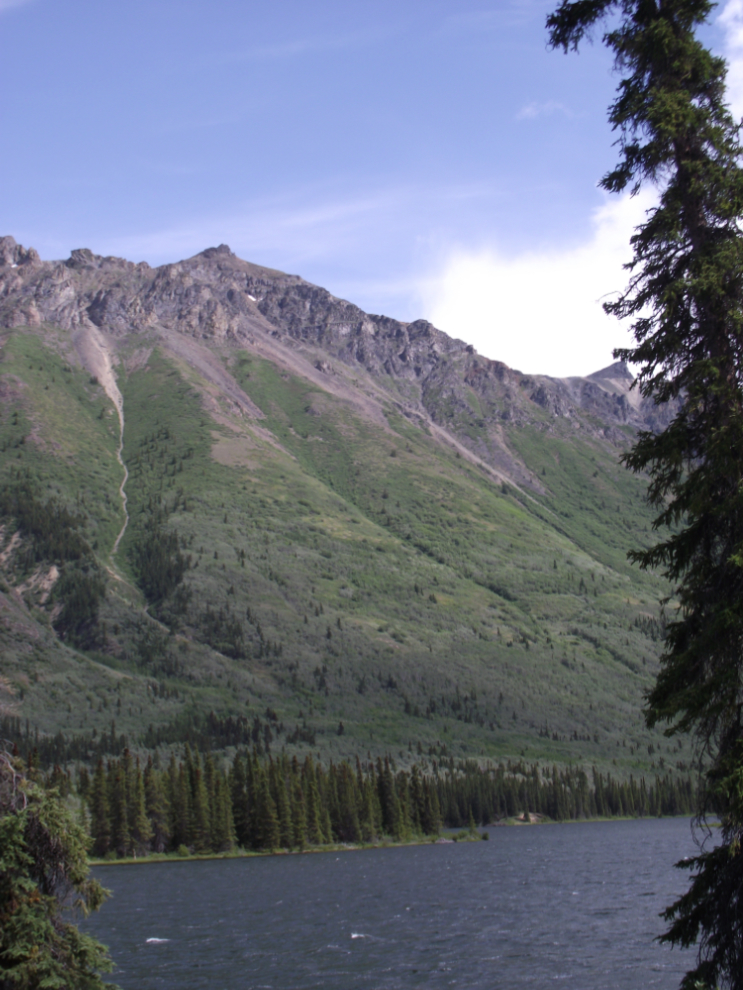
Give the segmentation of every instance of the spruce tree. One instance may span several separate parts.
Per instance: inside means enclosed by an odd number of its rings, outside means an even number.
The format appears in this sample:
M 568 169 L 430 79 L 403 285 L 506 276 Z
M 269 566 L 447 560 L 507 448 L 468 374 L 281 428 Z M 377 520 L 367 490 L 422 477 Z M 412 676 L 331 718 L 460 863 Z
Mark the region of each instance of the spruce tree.
M 384 765 L 379 758 L 377 764 L 377 781 L 379 800 L 381 808 L 381 819 L 382 829 L 385 834 L 398 838 L 402 837 L 403 825 L 401 809 L 395 785 L 395 780 L 390 767 L 389 758 L 385 756 Z
M 182 845 L 186 845 L 188 840 L 188 804 L 185 792 L 183 767 L 179 767 L 176 761 L 175 755 L 171 753 L 164 781 L 165 796 L 168 808 L 168 830 L 170 834 L 170 844 L 173 849 L 177 849 Z
M 172 786 L 172 796 L 170 800 L 171 813 L 170 818 L 171 842 L 172 847 L 177 850 L 182 846 L 188 847 L 192 840 L 191 817 L 191 803 L 190 788 L 186 768 L 181 764 L 176 768 L 175 759 L 173 756 L 168 773 L 169 782 Z
M 47 792 L 24 777 L 19 762 L 4 752 L 0 752 L 0 986 L 33 990 L 68 987 L 78 990 L 104 990 L 112 985 L 103 982 L 99 973 L 113 968 L 104 946 L 78 930 L 73 922 L 76 911 L 84 914 L 99 907 L 107 894 L 98 882 L 89 877 L 86 852 L 87 838 L 56 794 Z
M 275 850 L 280 847 L 280 836 L 279 823 L 276 805 L 270 793 L 267 773 L 262 767 L 257 782 L 254 847 L 258 849 Z
M 413 765 L 410 787 L 410 803 L 411 807 L 410 811 L 411 825 L 415 832 L 425 832 L 425 827 L 424 823 L 426 818 L 425 797 L 420 773 L 417 765 Z
M 438 834 L 442 825 L 440 805 L 436 786 L 426 783 L 427 793 L 426 805 L 427 809 L 426 834 Z
M 302 772 L 302 782 L 305 799 L 306 815 L 307 839 L 310 845 L 319 845 L 325 842 L 323 831 L 321 803 L 317 785 L 315 769 L 311 756 L 307 755 Z
M 348 763 L 343 763 L 336 770 L 335 790 L 337 797 L 337 817 L 333 824 L 333 832 L 343 842 L 355 843 L 360 841 L 362 832 L 359 819 L 360 797 L 355 776 Z
M 93 840 L 92 852 L 96 856 L 104 857 L 110 848 L 111 826 L 109 809 L 108 790 L 105 769 L 101 758 L 97 764 L 88 796 L 90 812 L 90 829 Z
M 254 746 L 252 753 L 246 760 L 246 803 L 248 828 L 247 830 L 248 844 L 250 848 L 258 848 L 257 843 L 258 828 L 257 813 L 258 792 L 261 772 L 261 768 L 257 747 Z
M 411 822 L 410 797 L 407 774 L 403 771 L 397 773 L 396 786 L 400 810 L 399 821 L 399 828 L 396 837 L 403 839 L 409 838 L 412 827 Z
M 649 502 L 656 508 L 656 544 L 631 555 L 642 567 L 661 569 L 672 584 L 678 609 L 669 613 L 660 672 L 648 699 L 647 721 L 667 723 L 667 733 L 692 732 L 705 763 L 699 814 L 719 814 L 721 845 L 689 862 L 694 873 L 689 891 L 665 912 L 670 925 L 665 941 L 686 946 L 699 942 L 698 964 L 683 983 L 743 989 L 743 726 L 741 722 L 743 650 L 743 235 L 743 177 L 738 129 L 725 103 L 725 62 L 708 51 L 695 36 L 714 6 L 706 0 L 563 0 L 547 22 L 551 46 L 571 50 L 602 20 L 610 18 L 604 43 L 614 52 L 621 82 L 608 118 L 619 136 L 620 162 L 601 182 L 609 192 L 636 191 L 648 181 L 658 188 L 659 202 L 632 238 L 634 253 L 627 292 L 605 307 L 609 313 L 633 319 L 634 347 L 617 351 L 615 355 L 638 366 L 637 383 L 643 397 L 669 405 L 671 423 L 659 433 L 641 432 L 625 460 L 630 469 L 649 475 Z M 660 780 L 655 804 L 663 807 Z
M 109 767 L 108 777 L 109 791 L 109 801 L 111 812 L 111 847 L 119 858 L 129 855 L 131 848 L 131 836 L 129 828 L 129 817 L 127 797 L 127 783 L 125 773 L 120 765 Z
M 198 755 L 193 762 L 193 770 L 191 788 L 192 809 L 191 820 L 191 841 L 196 852 L 203 853 L 210 851 L 211 847 L 211 821 L 208 794 Z
M 152 836 L 152 831 L 146 811 L 144 785 L 138 757 L 135 761 L 126 749 L 121 761 L 127 780 L 129 828 L 132 850 L 135 854 L 145 852 Z
M 248 802 L 246 769 L 244 760 L 238 751 L 234 758 L 230 774 L 230 782 L 231 800 L 237 844 L 244 849 L 250 848 L 250 833 L 249 829 L 250 819 Z
M 304 849 L 307 843 L 307 821 L 304 796 L 302 790 L 301 781 L 297 773 L 292 773 L 292 843 L 293 847 L 300 850 Z
M 369 777 L 363 783 L 362 836 L 363 840 L 367 842 L 376 842 L 379 833 L 381 818 L 381 810 L 374 767 L 372 763 L 369 773 Z
M 161 773 L 155 769 L 151 758 L 149 758 L 144 773 L 144 788 L 146 812 L 151 831 L 151 841 L 153 852 L 163 853 L 168 847 L 170 837 L 169 820 L 169 809 Z
M 203 778 L 207 799 L 208 826 L 209 842 L 210 848 L 215 849 L 216 835 L 220 828 L 220 815 L 216 800 L 217 779 L 218 775 L 213 756 L 211 752 L 207 752 L 203 760 Z
M 270 769 L 269 780 L 270 792 L 276 806 L 279 828 L 279 845 L 284 848 L 291 848 L 293 843 L 291 812 L 286 788 L 284 772 L 280 765 L 270 760 Z
M 328 778 L 321 763 L 318 762 L 315 767 L 315 777 L 318 799 L 318 814 L 320 825 L 320 840 L 321 844 L 331 844 L 334 840 L 332 825 L 330 820 L 329 807 L 329 795 Z
M 212 850 L 216 852 L 228 851 L 235 846 L 235 830 L 230 797 L 229 784 L 222 773 L 216 772 L 214 779 L 214 788 L 211 842 Z

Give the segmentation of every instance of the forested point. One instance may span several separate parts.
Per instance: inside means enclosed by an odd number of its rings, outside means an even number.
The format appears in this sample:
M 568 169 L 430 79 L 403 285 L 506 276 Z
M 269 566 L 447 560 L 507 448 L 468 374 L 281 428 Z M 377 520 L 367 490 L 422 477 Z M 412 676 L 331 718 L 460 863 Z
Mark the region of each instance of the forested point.
M 662 776 L 647 784 L 644 778 L 619 781 L 593 768 L 590 776 L 581 768 L 546 770 L 519 762 L 482 767 L 473 761 L 434 762 L 433 773 L 423 773 L 416 764 L 409 770 L 397 769 L 392 758 L 323 765 L 308 755 L 303 761 L 285 756 L 260 760 L 257 751 L 238 750 L 230 764 L 210 752 L 200 753 L 186 746 L 180 759 L 172 751 L 166 765 L 161 765 L 157 754 L 144 764 L 126 748 L 118 759 L 99 760 L 93 774 L 82 764 L 74 775 L 56 766 L 44 777 L 47 785 L 56 788 L 63 797 L 78 795 L 91 836 L 93 856 L 113 859 L 164 853 L 195 854 L 224 853 L 239 849 L 256 851 L 293 850 L 336 844 L 373 843 L 386 840 L 404 841 L 439 835 L 441 829 L 483 826 L 514 818 L 562 821 L 609 817 L 633 817 L 690 814 L 696 800 L 691 780 Z M 35 767 L 31 754 L 31 773 L 43 777 Z

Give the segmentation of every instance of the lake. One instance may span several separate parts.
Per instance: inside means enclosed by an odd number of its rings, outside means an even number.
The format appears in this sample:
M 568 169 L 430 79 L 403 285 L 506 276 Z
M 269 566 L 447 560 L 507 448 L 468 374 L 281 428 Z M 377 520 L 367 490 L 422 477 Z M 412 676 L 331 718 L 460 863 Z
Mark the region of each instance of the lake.
M 693 953 L 661 947 L 653 940 L 664 928 L 658 913 L 686 888 L 687 874 L 671 865 L 696 851 L 688 819 L 656 819 L 490 829 L 490 841 L 242 859 L 96 867 L 95 874 L 115 895 L 83 928 L 108 945 L 118 968 L 113 978 L 125 990 L 267 990 L 439 988 L 568 987 L 572 990 L 674 989 L 694 959 Z

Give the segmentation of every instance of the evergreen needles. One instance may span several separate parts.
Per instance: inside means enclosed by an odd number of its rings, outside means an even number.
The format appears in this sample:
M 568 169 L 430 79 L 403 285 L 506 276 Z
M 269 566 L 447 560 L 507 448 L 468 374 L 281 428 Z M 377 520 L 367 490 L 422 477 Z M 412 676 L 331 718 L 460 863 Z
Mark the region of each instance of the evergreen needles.
M 1 990 L 74 987 L 78 990 L 102 990 L 113 985 L 104 983 L 99 974 L 113 968 L 104 946 L 82 933 L 68 920 L 75 911 L 84 913 L 99 908 L 107 893 L 99 883 L 88 876 L 87 837 L 54 792 L 49 793 L 24 776 L 17 761 L 0 750 L 0 986 Z
M 741 723 L 741 644 L 743 637 L 743 391 L 741 387 L 743 300 L 743 174 L 738 129 L 725 103 L 725 63 L 702 46 L 695 35 L 714 5 L 704 0 L 583 0 L 562 3 L 547 22 L 552 46 L 573 50 L 598 21 L 612 14 L 604 42 L 614 53 L 622 79 L 608 118 L 619 134 L 620 162 L 601 182 L 609 192 L 636 191 L 648 180 L 659 188 L 660 201 L 634 235 L 629 287 L 618 300 L 605 306 L 608 312 L 632 319 L 636 345 L 615 355 L 638 366 L 638 386 L 643 395 L 660 403 L 679 402 L 674 418 L 662 432 L 642 432 L 624 461 L 631 470 L 649 474 L 648 500 L 657 512 L 654 527 L 664 533 L 653 546 L 630 555 L 645 569 L 661 568 L 674 585 L 675 599 L 669 608 L 660 673 L 647 701 L 647 723 L 668 722 L 667 734 L 690 731 L 698 743 L 703 775 L 699 815 L 716 814 L 721 818 L 721 846 L 694 858 L 691 890 L 665 912 L 672 925 L 663 939 L 686 946 L 699 941 L 698 966 L 685 978 L 684 987 L 710 986 L 743 987 L 743 871 L 740 842 L 743 831 L 743 727 Z

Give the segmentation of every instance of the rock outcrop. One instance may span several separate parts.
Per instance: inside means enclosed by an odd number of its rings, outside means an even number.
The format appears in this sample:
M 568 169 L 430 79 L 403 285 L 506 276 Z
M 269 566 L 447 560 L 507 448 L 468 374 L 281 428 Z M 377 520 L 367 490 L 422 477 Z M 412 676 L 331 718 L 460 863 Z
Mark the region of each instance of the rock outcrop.
M 240 260 L 225 244 L 204 251 L 189 259 L 155 268 L 113 257 L 101 257 L 86 249 L 76 249 L 66 261 L 42 261 L 35 250 L 22 248 L 11 236 L 0 239 L 0 325 L 7 327 L 48 323 L 69 329 L 92 324 L 114 337 L 141 334 L 158 328 L 210 342 L 248 346 L 256 337 L 267 336 L 295 349 L 305 350 L 315 369 L 329 376 L 335 364 L 362 369 L 393 391 L 402 413 L 423 415 L 450 432 L 477 455 L 496 467 L 505 459 L 515 468 L 502 435 L 505 427 L 532 424 L 543 430 L 584 429 L 613 443 L 626 444 L 629 429 L 655 429 L 664 424 L 673 410 L 659 409 L 632 389 L 632 376 L 625 365 L 617 363 L 590 376 L 561 379 L 521 373 L 479 355 L 472 346 L 452 338 L 422 319 L 409 323 L 369 313 L 300 278 Z

